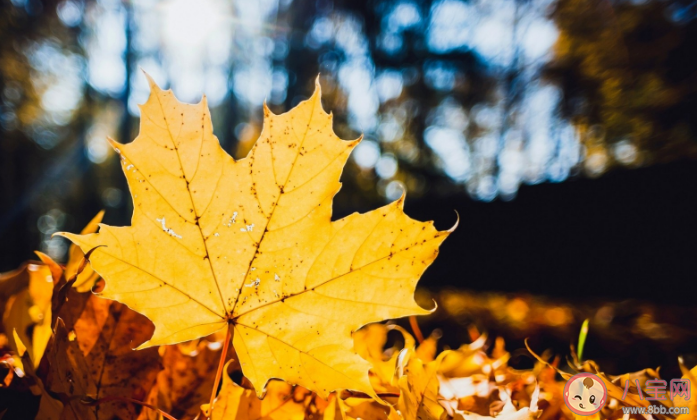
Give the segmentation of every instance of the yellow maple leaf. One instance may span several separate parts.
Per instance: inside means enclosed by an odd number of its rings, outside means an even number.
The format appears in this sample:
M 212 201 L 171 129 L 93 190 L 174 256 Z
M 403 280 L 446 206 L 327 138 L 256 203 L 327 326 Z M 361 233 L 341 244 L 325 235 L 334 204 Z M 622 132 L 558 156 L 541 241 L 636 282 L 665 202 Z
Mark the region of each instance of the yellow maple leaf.
M 339 178 L 349 154 L 360 140 L 342 141 L 332 131 L 332 116 L 322 109 L 318 82 L 313 96 L 285 114 L 274 115 L 265 106 L 263 131 L 247 157 L 236 161 L 224 152 L 213 133 L 206 99 L 195 105 L 184 104 L 150 80 L 151 96 L 141 108 L 140 135 L 130 144 L 111 143 L 120 155 L 135 206 L 130 228 L 101 225 L 99 233 L 85 235 L 63 234 L 86 252 L 98 246 L 91 258 L 92 267 L 107 281 L 101 296 L 124 303 L 151 319 L 156 326 L 154 336 L 140 347 L 177 343 L 208 335 L 231 325 L 234 346 L 244 372 L 260 394 L 269 378 L 280 378 L 306 387 L 325 397 L 335 389 L 353 389 L 374 395 L 368 379 L 369 364 L 353 352 L 351 333 L 366 324 L 390 318 L 430 313 L 416 304 L 413 295 L 417 280 L 438 254 L 438 247 L 451 231 L 437 231 L 431 222 L 414 221 L 403 212 L 404 197 L 377 210 L 331 221 L 331 202 L 340 187 Z

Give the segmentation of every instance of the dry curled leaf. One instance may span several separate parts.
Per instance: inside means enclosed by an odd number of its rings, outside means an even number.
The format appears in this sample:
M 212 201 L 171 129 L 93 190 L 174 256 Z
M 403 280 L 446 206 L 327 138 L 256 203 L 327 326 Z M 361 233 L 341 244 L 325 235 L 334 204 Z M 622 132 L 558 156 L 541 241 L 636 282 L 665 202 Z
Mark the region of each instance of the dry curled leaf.
M 332 117 L 321 108 L 319 83 L 312 97 L 287 113 L 275 116 L 265 107 L 263 132 L 246 158 L 236 161 L 224 152 L 213 133 L 206 99 L 196 105 L 181 104 L 170 91 L 163 91 L 151 81 L 151 96 L 141 108 L 141 134 L 130 144 L 111 143 L 120 155 L 134 202 L 132 227 L 101 226 L 99 233 L 86 235 L 63 234 L 86 251 L 102 245 L 91 256 L 92 267 L 107 281 L 102 296 L 119 301 L 150 318 L 156 327 L 153 337 L 141 347 L 182 342 L 202 337 L 231 326 L 234 346 L 244 373 L 261 393 L 269 378 L 280 378 L 318 392 L 323 398 L 336 389 L 353 389 L 374 395 L 368 379 L 368 363 L 352 352 L 351 333 L 363 325 L 390 318 L 429 313 L 415 303 L 413 295 L 418 278 L 438 254 L 438 248 L 450 231 L 437 231 L 431 222 L 416 222 L 403 212 L 404 197 L 376 210 L 331 222 L 331 202 L 340 187 L 339 178 L 348 156 L 359 141 L 341 141 L 332 131 Z

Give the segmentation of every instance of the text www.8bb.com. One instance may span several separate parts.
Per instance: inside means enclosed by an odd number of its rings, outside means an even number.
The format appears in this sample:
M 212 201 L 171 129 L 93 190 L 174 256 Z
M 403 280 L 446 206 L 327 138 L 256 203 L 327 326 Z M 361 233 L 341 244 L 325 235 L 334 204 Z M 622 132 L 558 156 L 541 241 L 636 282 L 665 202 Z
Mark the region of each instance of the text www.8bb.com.
M 653 414 L 667 415 L 674 414 L 689 414 L 690 410 L 689 407 L 667 407 L 660 405 L 651 405 L 647 407 L 622 407 L 623 414 L 634 414 L 638 415 Z

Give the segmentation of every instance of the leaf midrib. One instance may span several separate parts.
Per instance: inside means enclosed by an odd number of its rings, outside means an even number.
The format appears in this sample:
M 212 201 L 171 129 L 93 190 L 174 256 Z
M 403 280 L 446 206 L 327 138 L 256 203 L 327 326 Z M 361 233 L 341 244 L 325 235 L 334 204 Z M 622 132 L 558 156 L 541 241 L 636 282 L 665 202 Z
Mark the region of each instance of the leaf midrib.
M 241 294 L 242 288 L 246 282 L 252 267 L 257 257 L 260 248 L 267 236 L 266 235 L 269 226 L 279 202 L 285 192 L 280 191 L 277 198 L 266 221 L 262 235 L 262 236 L 257 244 L 254 255 L 250 260 L 248 267 L 242 279 L 242 282 L 237 289 L 239 291 L 232 306 L 231 306 L 230 313 L 226 314 L 231 317 L 239 301 Z M 302 139 L 299 144 L 293 162 L 290 167 L 288 175 L 282 186 L 277 185 L 280 189 L 284 189 L 292 175 L 296 165 L 298 157 L 305 141 L 313 118 L 315 114 L 316 105 L 313 105 Z M 269 143 L 271 154 L 273 150 L 273 147 L 271 143 Z M 275 168 L 273 159 L 272 160 L 271 168 Z M 254 152 L 256 148 L 256 143 L 253 150 Z M 294 134 L 295 132 L 294 127 L 292 129 Z M 312 100 L 314 97 L 314 93 L 311 98 Z M 275 178 L 275 169 L 274 170 L 274 180 Z
M 159 105 L 167 128 L 166 130 L 168 133 L 178 160 L 180 170 L 186 183 L 186 189 L 196 218 L 195 223 L 198 229 L 203 244 L 211 274 L 216 285 L 221 302 L 223 310 L 227 313 L 225 302 L 215 270 L 214 270 L 207 245 L 206 237 L 203 233 L 202 228 L 199 222 L 201 216 L 199 214 L 191 192 L 189 181 L 184 170 L 179 150 L 174 138 L 163 106 L 158 92 L 156 96 Z M 201 149 L 204 140 L 205 130 L 201 129 Z M 198 154 L 196 172 L 200 163 L 200 154 Z M 205 118 L 205 110 L 202 117 Z M 211 308 L 207 308 L 213 312 L 214 312 Z

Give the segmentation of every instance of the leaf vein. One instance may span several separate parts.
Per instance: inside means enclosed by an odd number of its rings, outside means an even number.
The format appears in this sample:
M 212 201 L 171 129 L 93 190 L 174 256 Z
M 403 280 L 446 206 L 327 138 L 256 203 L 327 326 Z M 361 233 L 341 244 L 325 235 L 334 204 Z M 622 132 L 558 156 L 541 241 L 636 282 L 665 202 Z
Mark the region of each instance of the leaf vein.
M 219 317 L 224 319 L 224 317 L 214 311 L 206 305 L 191 296 L 187 293 L 175 286 L 158 277 L 158 276 L 141 267 L 137 266 L 126 260 L 109 253 L 105 250 L 99 250 L 102 252 L 121 262 L 134 268 L 141 271 L 166 285 L 172 288 L 176 291 L 190 298 L 195 302 L 205 309 Z

